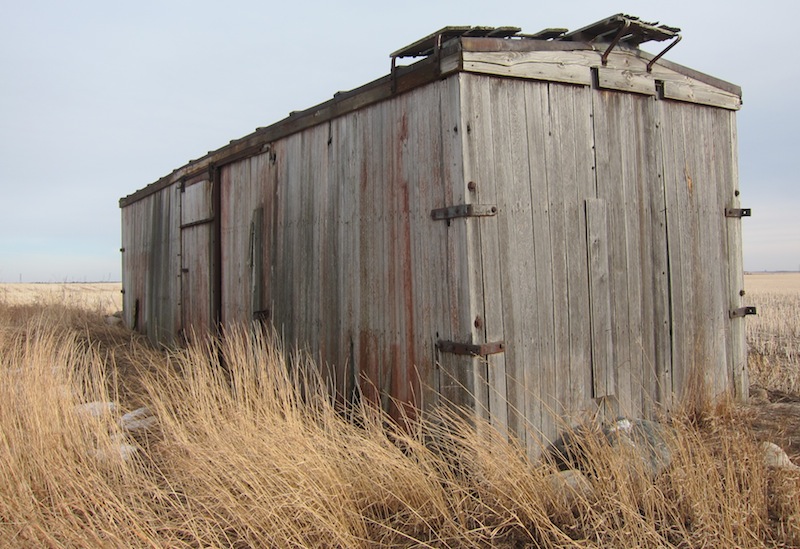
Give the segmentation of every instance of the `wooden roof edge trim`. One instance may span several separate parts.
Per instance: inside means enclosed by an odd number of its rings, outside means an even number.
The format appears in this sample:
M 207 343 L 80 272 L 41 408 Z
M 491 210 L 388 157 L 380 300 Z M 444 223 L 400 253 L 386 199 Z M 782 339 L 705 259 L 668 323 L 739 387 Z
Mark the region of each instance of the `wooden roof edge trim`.
M 683 65 L 662 58 L 657 61 L 656 65 L 660 65 L 666 68 L 703 83 L 717 88 L 728 93 L 738 96 L 741 101 L 742 97 L 742 89 L 740 86 Z M 655 55 L 639 49 L 639 55 L 648 61 L 652 59 Z
M 538 51 L 567 51 L 590 50 L 599 50 L 596 46 L 586 42 L 572 41 L 542 40 L 487 37 L 474 37 L 464 36 L 457 39 L 462 51 L 483 52 L 489 51 L 496 52 L 508 51 L 515 52 Z
M 496 51 L 568 51 L 589 50 L 602 52 L 607 44 L 553 40 L 519 40 L 484 37 L 460 37 L 461 49 L 465 51 L 475 52 Z M 741 99 L 742 95 L 741 87 L 737 85 L 661 57 L 657 62 L 657 64 L 691 78 L 737 96 Z M 648 61 L 657 56 L 639 48 L 624 44 L 620 44 L 615 48 L 613 53 L 623 52 L 635 55 Z

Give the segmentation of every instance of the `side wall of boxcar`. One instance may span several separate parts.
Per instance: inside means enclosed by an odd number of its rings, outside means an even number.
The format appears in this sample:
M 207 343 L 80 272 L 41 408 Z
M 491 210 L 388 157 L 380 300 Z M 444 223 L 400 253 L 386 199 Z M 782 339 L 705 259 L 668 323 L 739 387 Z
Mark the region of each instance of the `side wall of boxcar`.
M 288 345 L 310 350 L 314 358 L 327 367 L 339 393 L 351 397 L 359 392 L 398 415 L 401 409 L 389 400 L 426 407 L 441 398 L 464 404 L 474 385 L 473 359 L 438 355 L 436 344 L 439 339 L 467 341 L 469 332 L 467 284 L 462 284 L 466 260 L 464 229 L 431 219 L 431 210 L 465 200 L 452 189 L 463 189 L 459 112 L 459 78 L 455 76 L 347 114 L 273 142 L 260 154 L 220 168 L 222 322 L 228 324 L 268 318 Z

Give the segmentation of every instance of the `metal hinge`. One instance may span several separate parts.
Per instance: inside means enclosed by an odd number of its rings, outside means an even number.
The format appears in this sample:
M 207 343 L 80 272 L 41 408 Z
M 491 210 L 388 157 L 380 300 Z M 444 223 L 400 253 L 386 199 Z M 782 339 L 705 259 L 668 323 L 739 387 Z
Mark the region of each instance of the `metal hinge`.
M 441 352 L 459 355 L 468 355 L 483 356 L 505 352 L 504 341 L 491 342 L 482 344 L 471 344 L 440 340 L 436 344 L 437 349 Z
M 475 204 L 464 204 L 434 209 L 430 212 L 433 220 L 447 220 L 462 217 L 483 217 L 497 215 L 497 205 Z
M 729 310 L 729 318 L 735 318 L 744 317 L 750 315 L 757 315 L 757 310 L 755 306 L 747 306 L 740 308 Z
M 735 218 L 747 217 L 751 216 L 751 208 L 725 208 L 725 216 Z

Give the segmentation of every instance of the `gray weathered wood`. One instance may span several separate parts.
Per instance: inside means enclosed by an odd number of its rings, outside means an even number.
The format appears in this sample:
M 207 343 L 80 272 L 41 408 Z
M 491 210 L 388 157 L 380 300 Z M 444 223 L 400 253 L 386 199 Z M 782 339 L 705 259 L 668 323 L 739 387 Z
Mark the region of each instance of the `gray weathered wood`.
M 574 84 L 591 85 L 591 72 L 589 67 L 582 58 L 577 58 L 569 53 L 554 51 L 538 51 L 536 52 L 464 52 L 462 64 L 465 71 L 490 75 L 507 76 L 538 80 L 570 83 Z
M 505 147 L 485 146 L 493 141 L 493 132 L 507 124 L 507 114 L 502 109 L 504 104 L 490 100 L 506 91 L 491 79 L 478 76 L 467 76 L 462 81 L 462 103 L 470 130 L 464 136 L 464 186 L 473 181 L 474 191 L 466 190 L 470 203 L 497 203 L 497 186 L 507 184 L 508 176 L 504 170 L 508 161 L 502 156 L 508 152 Z M 502 285 L 500 273 L 498 219 L 493 216 L 464 220 L 470 235 L 473 239 L 473 260 L 480 269 L 480 278 L 473 279 L 472 298 L 473 302 L 472 323 L 474 343 L 504 341 Z M 475 395 L 483 400 L 492 423 L 504 432 L 507 428 L 505 353 L 486 356 L 481 365 L 485 394 Z
M 590 285 L 592 348 L 592 365 L 594 398 L 601 398 L 616 395 L 616 380 L 614 360 L 614 353 L 612 347 L 612 316 L 610 298 L 610 279 L 608 259 L 607 210 L 606 200 L 589 198 L 585 200 L 589 264 Z
M 181 289 L 180 307 L 182 328 L 190 335 L 193 331 L 199 335 L 213 328 L 213 280 L 212 276 L 213 254 L 213 237 L 212 224 L 203 224 L 181 230 L 181 273 L 180 277 Z
M 629 70 L 621 70 L 602 67 L 596 69 L 598 87 L 602 89 L 616 90 L 634 93 L 650 95 L 655 95 L 656 91 L 656 85 L 655 80 L 650 73 L 644 72 L 636 72 Z
M 554 346 L 555 328 L 553 313 L 554 302 L 552 273 L 549 265 L 552 259 L 548 172 L 547 147 L 550 129 L 548 100 L 549 84 L 530 84 L 525 87 L 526 111 L 526 128 L 530 154 L 531 215 L 533 222 L 533 243 L 535 290 L 534 302 L 536 303 L 533 326 L 536 334 L 533 338 L 532 357 L 533 383 L 526 382 L 526 386 L 536 388 L 528 398 L 529 417 L 539 417 L 539 424 L 533 426 L 541 437 L 528 440 L 528 451 L 539 451 L 541 445 L 551 441 L 556 431 L 554 412 L 556 408 L 555 350 Z
M 734 397 L 744 402 L 749 396 L 749 379 L 747 365 L 745 318 L 731 318 L 730 323 L 729 348 L 728 356 L 730 376 L 732 380 Z M 728 277 L 729 309 L 735 309 L 745 305 L 742 254 L 741 218 L 728 218 L 726 222 L 726 234 L 728 258 Z M 728 123 L 720 129 L 723 141 L 720 153 L 729 157 L 720 159 L 723 170 L 723 182 L 728 180 L 728 185 L 721 185 L 722 196 L 727 208 L 741 208 L 739 196 L 738 157 L 737 129 L 735 121 L 731 115 Z M 727 129 L 727 135 L 723 132 Z
M 539 449 L 541 413 L 539 357 L 534 352 L 536 337 L 536 319 L 529 306 L 536 298 L 536 285 L 534 239 L 532 209 L 532 169 L 543 169 L 544 149 L 537 147 L 537 142 L 529 142 L 527 111 L 529 98 L 532 94 L 527 88 L 545 88 L 546 84 L 511 81 L 501 101 L 507 101 L 508 129 L 496 138 L 496 154 L 507 154 L 508 158 L 495 166 L 508 177 L 496 188 L 499 211 L 498 224 L 500 239 L 501 276 L 503 285 L 504 339 L 506 343 L 507 401 L 509 430 L 520 443 L 532 450 Z
M 741 107 L 741 98 L 737 95 L 720 90 L 711 86 L 694 81 L 667 80 L 663 82 L 663 98 L 724 108 L 724 109 L 737 110 Z

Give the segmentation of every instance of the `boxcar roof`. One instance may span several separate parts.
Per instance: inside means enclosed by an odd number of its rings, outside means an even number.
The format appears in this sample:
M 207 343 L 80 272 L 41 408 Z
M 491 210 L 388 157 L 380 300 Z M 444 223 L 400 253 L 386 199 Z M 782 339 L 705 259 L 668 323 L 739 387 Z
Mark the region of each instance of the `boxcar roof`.
M 566 29 L 545 29 L 535 34 L 523 34 L 518 27 L 445 27 L 390 54 L 392 61 L 390 74 L 352 90 L 336 93 L 332 99 L 302 111 L 293 111 L 288 117 L 269 126 L 258 128 L 252 133 L 194 160 L 147 186 L 121 199 L 119 207 L 124 207 L 180 181 L 202 176 L 215 167 L 264 152 L 271 142 L 434 81 L 453 73 L 465 71 L 463 54 L 467 52 L 519 52 L 554 51 L 575 52 L 586 50 L 594 52 L 609 51 L 614 47 L 628 51 L 648 62 L 656 58 L 659 65 L 680 74 L 741 98 L 741 87 L 658 57 L 662 54 L 653 55 L 638 49 L 639 44 L 649 41 L 673 40 L 668 48 L 680 39 L 679 28 L 644 22 L 633 16 L 618 14 L 571 32 Z M 396 66 L 395 59 L 405 57 L 425 57 L 409 66 Z

